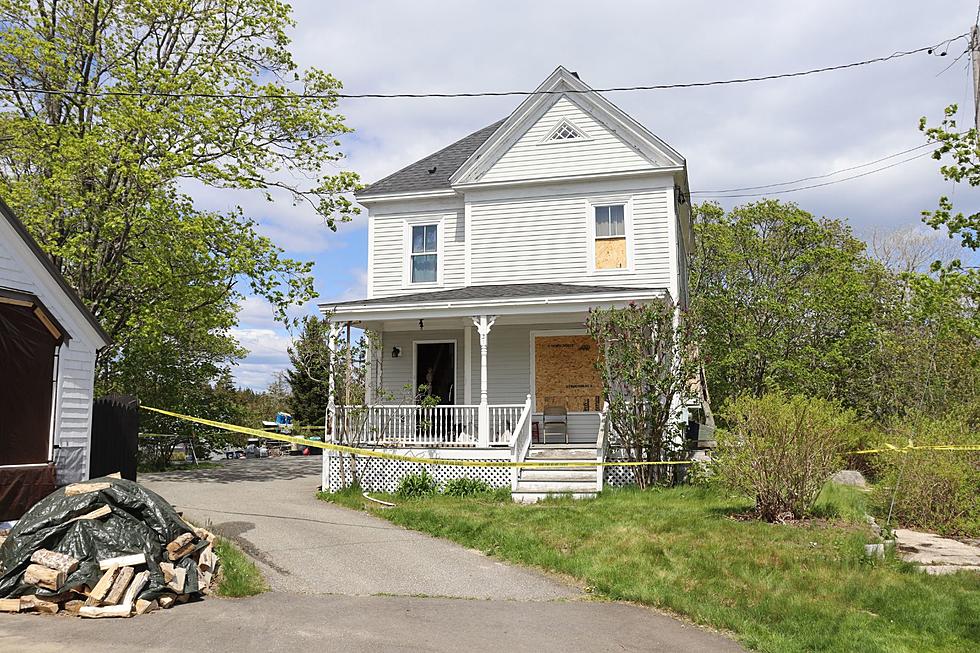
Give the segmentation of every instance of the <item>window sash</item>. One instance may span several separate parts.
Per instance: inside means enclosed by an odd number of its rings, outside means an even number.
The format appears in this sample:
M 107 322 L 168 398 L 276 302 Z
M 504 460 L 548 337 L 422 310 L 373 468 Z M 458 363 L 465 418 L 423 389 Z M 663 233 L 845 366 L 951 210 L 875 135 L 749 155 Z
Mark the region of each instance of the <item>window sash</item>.
M 413 254 L 411 257 L 411 283 L 435 283 L 438 279 L 438 266 L 437 254 Z
M 625 207 L 621 204 L 609 205 L 595 206 L 595 238 L 622 238 L 626 236 L 625 221 Z
M 432 224 L 427 225 L 417 225 L 412 227 L 412 254 L 429 253 L 437 253 L 438 249 L 438 225 Z

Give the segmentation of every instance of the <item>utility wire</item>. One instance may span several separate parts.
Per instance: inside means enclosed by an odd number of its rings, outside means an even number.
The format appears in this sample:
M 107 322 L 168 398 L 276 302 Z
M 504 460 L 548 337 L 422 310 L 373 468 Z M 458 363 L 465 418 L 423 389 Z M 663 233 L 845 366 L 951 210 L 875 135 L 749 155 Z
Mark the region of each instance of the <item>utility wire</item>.
M 933 152 L 924 152 L 903 160 L 858 174 L 836 180 L 793 188 L 777 190 L 765 193 L 723 194 L 714 195 L 713 198 L 725 199 L 732 198 L 755 197 L 762 195 L 775 195 L 791 193 L 809 189 L 817 188 L 836 184 L 863 177 L 887 170 L 926 156 L 930 156 Z
M 725 194 L 745 191 L 758 190 L 790 185 L 827 178 L 880 163 L 927 147 L 938 147 L 937 143 L 926 143 L 864 163 L 836 170 L 828 173 L 796 179 L 794 180 L 763 185 L 725 189 L 691 191 L 692 195 L 717 194 Z
M 944 56 L 952 42 L 969 37 L 968 32 L 931 45 L 904 51 L 896 51 L 889 55 L 843 64 L 786 73 L 708 81 L 611 87 L 592 89 L 582 89 L 535 91 L 435 92 L 409 93 L 331 93 L 323 94 L 293 93 L 277 95 L 226 93 L 212 93 L 104 90 L 103 91 L 35 88 L 2 86 L 0 91 L 59 96 L 110 97 L 146 97 L 262 100 L 305 100 L 423 98 L 448 98 L 522 96 L 614 92 L 697 88 L 748 83 L 798 77 L 871 65 L 925 52 L 930 53 L 945 48 L 940 56 Z M 289 89 L 280 87 L 284 92 Z

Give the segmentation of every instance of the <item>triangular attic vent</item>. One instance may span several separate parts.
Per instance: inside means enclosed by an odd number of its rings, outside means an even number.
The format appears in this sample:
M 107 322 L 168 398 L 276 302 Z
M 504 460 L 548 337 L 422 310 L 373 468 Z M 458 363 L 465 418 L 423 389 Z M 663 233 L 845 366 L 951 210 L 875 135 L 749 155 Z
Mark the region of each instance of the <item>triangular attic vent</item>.
M 550 134 L 545 141 L 550 142 L 562 141 L 585 138 L 585 136 L 576 128 L 564 119 Z

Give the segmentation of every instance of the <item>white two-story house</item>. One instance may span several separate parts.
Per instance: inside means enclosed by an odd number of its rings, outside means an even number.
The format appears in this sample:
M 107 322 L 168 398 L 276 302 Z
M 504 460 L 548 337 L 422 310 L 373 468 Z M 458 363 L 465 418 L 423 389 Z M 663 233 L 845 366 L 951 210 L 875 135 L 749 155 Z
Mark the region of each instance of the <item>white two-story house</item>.
M 356 195 L 368 213 L 368 279 L 366 299 L 320 305 L 337 330 L 349 323 L 377 334 L 377 342 L 368 361 L 368 409 L 351 409 L 333 397 L 327 420 L 337 434 L 356 428 L 356 444 L 427 457 L 482 460 L 590 460 L 604 458 L 601 381 L 595 367 L 597 348 L 584 326 L 590 308 L 621 306 L 668 294 L 681 306 L 687 305 L 686 255 L 692 240 L 686 162 L 679 153 L 561 66 L 506 117 L 366 187 Z M 549 492 L 592 493 L 612 478 L 598 469 L 551 470 L 434 466 L 428 471 L 441 480 L 462 476 L 480 477 L 494 485 L 510 485 L 517 496 L 530 500 Z M 392 490 L 402 475 L 422 469 L 413 463 L 370 459 L 359 479 L 365 489 Z M 324 487 L 336 488 L 341 481 L 337 455 L 324 456 Z M 439 405 L 422 408 L 412 390 L 422 387 Z

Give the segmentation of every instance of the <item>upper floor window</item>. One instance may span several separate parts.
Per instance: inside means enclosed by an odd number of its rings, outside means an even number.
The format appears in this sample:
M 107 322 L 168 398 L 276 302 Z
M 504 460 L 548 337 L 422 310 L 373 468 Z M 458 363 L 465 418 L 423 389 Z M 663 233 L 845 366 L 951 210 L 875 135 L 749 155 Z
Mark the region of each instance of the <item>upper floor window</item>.
M 411 253 L 410 267 L 412 283 L 435 283 L 438 279 L 438 224 L 428 224 L 426 225 L 414 225 L 411 229 Z
M 607 205 L 594 205 L 594 270 L 624 269 L 628 267 L 628 257 L 626 232 L 626 213 L 624 204 L 611 204 Z

